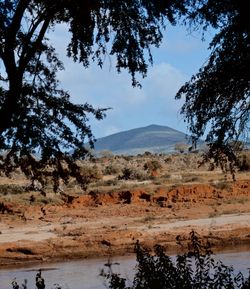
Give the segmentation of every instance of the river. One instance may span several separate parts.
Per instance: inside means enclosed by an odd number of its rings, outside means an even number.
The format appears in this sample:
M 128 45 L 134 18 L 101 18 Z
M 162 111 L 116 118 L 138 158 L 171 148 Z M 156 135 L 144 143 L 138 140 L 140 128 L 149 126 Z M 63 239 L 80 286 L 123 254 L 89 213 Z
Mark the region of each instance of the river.
M 15 277 L 19 284 L 25 279 L 28 279 L 28 289 L 36 288 L 34 279 L 38 269 L 42 267 L 43 271 L 42 274 L 46 281 L 46 289 L 51 289 L 55 287 L 54 284 L 59 283 L 63 288 L 70 289 L 105 289 L 104 279 L 99 276 L 100 270 L 105 267 L 104 265 L 107 261 L 107 259 L 99 259 L 84 260 L 64 262 L 51 264 L 44 264 L 27 267 L 17 268 L 0 269 L 0 289 L 12 289 L 11 282 Z M 248 250 L 241 249 L 240 251 L 232 250 L 222 253 L 216 255 L 216 258 L 220 259 L 225 265 L 233 265 L 236 272 L 241 271 L 244 275 L 248 275 L 248 268 L 250 268 L 250 251 L 248 246 Z M 113 258 L 112 262 L 117 262 L 121 265 L 113 265 L 114 269 L 125 277 L 132 278 L 133 274 L 133 269 L 136 263 L 135 258 L 131 257 L 117 257 Z

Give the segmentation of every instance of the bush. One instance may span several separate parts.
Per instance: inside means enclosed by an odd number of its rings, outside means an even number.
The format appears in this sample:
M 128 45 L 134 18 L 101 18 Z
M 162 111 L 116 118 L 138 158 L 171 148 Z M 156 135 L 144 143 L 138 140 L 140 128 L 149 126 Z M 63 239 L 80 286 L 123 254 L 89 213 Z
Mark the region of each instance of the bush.
M 162 168 L 162 166 L 160 162 L 156 160 L 149 160 L 151 161 L 147 161 L 144 165 L 144 169 L 150 172 L 150 173 L 153 172 L 154 172 Z
M 119 166 L 112 164 L 107 165 L 104 169 L 103 172 L 104 175 L 114 175 L 119 173 L 121 169 L 120 168 Z
M 86 180 L 86 183 L 88 183 L 100 180 L 101 178 L 102 180 L 102 173 L 99 168 L 95 165 L 93 166 L 82 166 L 80 169 L 81 176 Z
M 148 179 L 148 175 L 145 172 L 135 168 L 131 167 L 126 167 L 122 169 L 122 172 L 118 179 L 123 180 L 135 180 L 142 181 Z
M 238 161 L 238 165 L 239 171 L 250 171 L 250 155 L 244 154 L 240 156 Z
M 26 187 L 24 186 L 13 184 L 1 184 L 0 187 L 0 195 L 6 195 L 10 194 L 12 195 L 17 194 L 21 194 L 25 192 L 26 191 Z
M 144 248 L 137 242 L 135 246 L 135 251 L 137 260 L 137 264 L 134 279 L 131 286 L 127 285 L 127 280 L 118 274 L 112 272 L 112 267 L 111 265 L 106 273 L 103 269 L 100 275 L 108 280 L 110 289 L 199 289 L 250 289 L 250 275 L 246 280 L 241 273 L 235 274 L 233 268 L 225 265 L 221 262 L 213 259 L 209 244 L 209 243 L 202 244 L 196 233 L 192 231 L 190 234 L 190 242 L 188 252 L 181 255 L 177 255 L 176 261 L 173 261 L 170 257 L 165 254 L 162 246 L 156 245 L 154 249 L 154 254 L 152 254 L 145 248 Z

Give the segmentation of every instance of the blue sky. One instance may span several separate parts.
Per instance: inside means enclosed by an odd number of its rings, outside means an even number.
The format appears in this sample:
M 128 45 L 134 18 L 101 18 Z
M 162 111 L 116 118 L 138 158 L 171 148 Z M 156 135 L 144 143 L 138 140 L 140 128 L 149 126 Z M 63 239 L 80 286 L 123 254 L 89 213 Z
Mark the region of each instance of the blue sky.
M 201 41 L 202 36 L 199 32 L 188 33 L 184 27 L 173 27 L 169 26 L 164 33 L 164 38 L 160 48 L 153 48 L 152 52 L 154 60 L 154 65 L 149 67 L 148 71 L 148 75 L 145 79 L 141 80 L 142 88 L 133 88 L 131 84 L 131 77 L 127 72 L 117 73 L 114 60 L 107 57 L 105 60 L 105 64 L 102 70 L 94 63 L 87 69 L 83 68 L 81 64 L 75 63 L 64 55 L 66 54 L 67 32 L 64 26 L 60 26 L 50 37 L 55 44 L 60 57 L 63 61 L 65 66 L 65 70 L 59 73 L 59 77 L 62 87 L 70 92 L 74 102 L 81 103 L 87 102 L 91 104 L 95 107 L 111 107 L 104 120 L 98 121 L 91 119 L 90 123 L 93 132 L 96 138 L 102 137 L 110 134 L 122 131 L 152 124 L 166 125 L 181 131 L 188 133 L 183 118 L 179 113 L 183 101 L 174 99 L 175 94 L 180 86 L 192 76 L 205 62 L 209 54 L 207 48 L 212 35 L 208 33 L 205 36 L 205 41 Z

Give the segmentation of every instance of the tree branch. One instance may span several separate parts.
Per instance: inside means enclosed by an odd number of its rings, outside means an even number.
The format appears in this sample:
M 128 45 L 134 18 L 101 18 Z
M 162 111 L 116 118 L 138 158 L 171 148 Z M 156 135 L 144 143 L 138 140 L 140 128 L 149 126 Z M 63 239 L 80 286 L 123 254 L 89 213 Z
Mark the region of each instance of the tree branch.
M 27 53 L 25 54 L 23 53 L 20 58 L 19 65 L 19 70 L 22 74 L 23 73 L 27 65 L 32 58 L 38 50 L 38 49 L 41 44 L 47 30 L 49 26 L 51 18 L 48 16 L 43 23 L 43 24 L 40 31 L 38 36 L 29 50 L 27 46 Z
M 11 23 L 8 29 L 7 28 L 6 39 L 6 44 L 9 43 L 7 44 L 13 45 L 14 41 L 15 41 L 16 35 L 17 33 L 20 28 L 22 19 L 25 11 L 29 3 L 29 1 L 27 0 L 20 0 L 18 4 L 15 12 Z
M 20 62 L 22 63 L 25 56 L 27 52 L 28 48 L 31 43 L 31 40 L 34 35 L 35 32 L 38 27 L 42 22 L 44 17 L 44 14 L 42 13 L 40 13 L 39 17 L 35 17 L 37 18 L 33 20 L 30 26 L 26 36 L 25 43 L 22 44 L 22 51 L 21 55 L 19 59 L 19 64 Z

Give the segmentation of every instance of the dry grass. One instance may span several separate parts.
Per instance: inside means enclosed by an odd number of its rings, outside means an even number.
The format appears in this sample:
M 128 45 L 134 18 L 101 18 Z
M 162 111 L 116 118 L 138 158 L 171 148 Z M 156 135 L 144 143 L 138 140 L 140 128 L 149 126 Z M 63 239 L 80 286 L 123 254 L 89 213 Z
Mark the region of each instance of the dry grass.
M 152 189 L 161 185 L 171 188 L 176 185 L 185 184 L 206 183 L 210 183 L 217 189 L 230 191 L 231 187 L 230 183 L 232 179 L 230 175 L 226 175 L 219 169 L 210 172 L 208 165 L 199 166 L 203 156 L 199 153 L 187 153 L 185 154 L 146 154 L 135 156 L 113 156 L 98 158 L 93 162 L 84 160 L 81 164 L 83 173 L 87 173 L 95 174 L 96 178 L 89 184 L 87 191 L 85 191 L 73 180 L 66 185 L 62 186 L 64 192 L 76 195 L 87 193 L 92 190 L 98 190 L 103 192 L 140 187 L 146 187 Z M 5 199 L 11 199 L 11 196 L 22 194 L 22 201 L 29 202 L 32 195 L 35 196 L 34 201 L 40 203 L 46 202 L 46 200 L 40 196 L 38 192 L 34 192 L 26 189 L 30 182 L 17 170 L 11 179 L 4 177 L 0 177 L 0 196 Z M 237 180 L 249 178 L 250 171 L 237 171 L 236 176 Z M 250 151 L 243 151 L 241 159 L 250 160 Z M 48 184 L 45 191 L 53 194 L 53 190 L 52 185 Z M 154 171 L 150 170 L 150 164 L 157 164 L 157 169 Z M 50 196 L 49 202 L 58 202 L 58 198 Z

